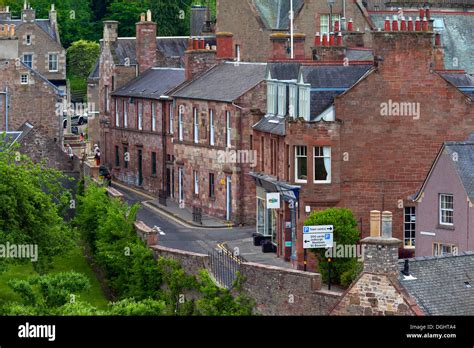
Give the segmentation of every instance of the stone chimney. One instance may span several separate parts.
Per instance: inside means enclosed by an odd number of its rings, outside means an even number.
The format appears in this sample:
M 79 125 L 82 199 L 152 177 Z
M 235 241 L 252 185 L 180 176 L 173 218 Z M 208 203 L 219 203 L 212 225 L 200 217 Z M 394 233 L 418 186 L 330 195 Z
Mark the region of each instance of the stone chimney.
M 7 21 L 11 20 L 11 15 L 10 8 L 11 7 L 8 6 L 0 8 L 0 20 L 4 20 Z
M 290 34 L 284 33 L 275 33 L 270 35 L 270 39 L 272 43 L 272 49 L 270 59 L 273 60 L 291 60 L 291 39 Z M 294 33 L 294 60 L 301 60 L 305 59 L 305 34 L 299 33 Z
M 391 276 L 397 276 L 399 272 L 398 263 L 399 248 L 402 244 L 401 240 L 392 237 L 392 212 L 382 212 L 382 219 L 378 225 L 374 218 L 378 215 L 380 218 L 380 213 L 374 210 L 371 214 L 371 236 L 364 239 L 360 242 L 363 246 L 364 256 L 364 271 L 369 273 L 380 274 Z M 380 235 L 380 225 L 382 230 L 382 235 Z
M 116 42 L 118 37 L 118 26 L 119 22 L 117 21 L 104 21 L 104 28 L 103 37 L 104 43 L 108 43 L 108 44 Z
M 23 9 L 21 13 L 22 21 L 25 22 L 34 22 L 36 18 L 36 12 L 35 10 L 31 8 L 30 4 L 25 0 Z
M 205 39 L 195 38 L 190 38 L 188 45 L 188 49 L 185 53 L 185 72 L 186 80 L 189 80 L 202 73 L 208 70 L 217 64 L 216 51 L 210 48 L 208 44 L 206 44 Z
M 234 54 L 233 35 L 232 33 L 221 32 L 217 33 L 216 32 L 217 52 L 217 57 L 218 59 L 227 60 L 233 60 L 235 56 Z
M 49 12 L 49 19 L 52 27 L 56 27 L 57 25 L 57 11 L 55 9 L 55 5 L 53 4 L 51 4 L 51 8 Z
M 156 38 L 157 34 L 157 24 L 152 21 L 152 15 L 149 9 L 146 14 L 142 14 L 140 20 L 136 25 L 136 57 L 139 68 L 139 72 L 140 74 L 152 67 L 156 65 L 157 55 L 157 42 Z

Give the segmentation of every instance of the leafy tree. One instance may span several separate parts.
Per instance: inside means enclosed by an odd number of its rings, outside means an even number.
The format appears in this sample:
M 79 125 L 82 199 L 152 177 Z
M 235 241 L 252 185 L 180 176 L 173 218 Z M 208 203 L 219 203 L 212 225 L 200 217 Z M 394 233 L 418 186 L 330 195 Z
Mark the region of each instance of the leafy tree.
M 82 40 L 78 40 L 80 41 L 73 42 L 67 50 L 67 70 L 69 75 L 81 78 L 85 80 L 87 79 L 90 72 L 93 68 L 96 61 L 99 56 L 100 52 L 100 47 L 98 43 L 92 41 Z
M 137 301 L 132 298 L 131 299 L 127 299 L 117 302 L 111 304 L 110 312 L 109 310 L 108 315 L 123 316 L 161 316 L 167 314 L 166 309 L 166 304 L 164 301 L 148 299 L 141 301 Z
M 334 225 L 334 242 L 338 245 L 355 245 L 359 240 L 359 233 L 357 229 L 357 222 L 349 209 L 342 208 L 332 208 L 319 212 L 313 212 L 305 222 L 305 226 L 320 225 Z M 331 266 L 331 280 L 336 283 L 341 284 L 341 276 L 347 272 L 351 272 L 359 266 L 356 258 L 332 258 L 330 266 L 327 257 L 325 257 L 326 249 L 311 249 L 311 251 L 317 255 L 319 262 L 319 270 L 322 275 L 324 281 L 328 282 L 328 271 Z M 348 275 L 344 275 L 344 282 L 347 286 Z
M 0 138 L 0 244 L 5 244 L 36 245 L 38 249 L 38 260 L 32 264 L 37 272 L 44 272 L 50 264 L 53 256 L 64 254 L 73 244 L 73 236 L 60 215 L 63 207 L 69 202 L 70 194 L 60 182 L 65 179 L 61 173 L 42 164 L 35 164 L 27 157 L 16 151 L 16 146 L 10 147 Z M 31 260 L 11 259 L 1 258 L 0 263 L 26 262 Z

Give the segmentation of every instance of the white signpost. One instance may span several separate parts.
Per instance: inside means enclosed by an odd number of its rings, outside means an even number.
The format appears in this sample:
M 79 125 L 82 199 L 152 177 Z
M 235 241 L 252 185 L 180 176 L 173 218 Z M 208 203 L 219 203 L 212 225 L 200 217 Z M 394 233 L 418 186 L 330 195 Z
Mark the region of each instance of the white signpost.
M 315 233 L 309 233 L 303 234 L 303 243 L 304 249 L 331 248 L 333 247 L 333 233 L 321 233 L 317 232 Z

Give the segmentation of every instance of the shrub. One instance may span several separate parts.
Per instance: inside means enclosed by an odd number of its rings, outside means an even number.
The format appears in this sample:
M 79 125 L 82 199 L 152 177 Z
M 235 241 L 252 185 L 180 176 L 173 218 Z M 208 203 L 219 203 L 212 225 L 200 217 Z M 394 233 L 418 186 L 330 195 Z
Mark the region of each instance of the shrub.
M 351 211 L 344 208 L 332 208 L 319 212 L 313 212 L 305 222 L 305 226 L 318 225 L 334 225 L 334 242 L 338 245 L 355 245 L 359 239 L 359 233 L 357 229 L 357 223 Z M 357 259 L 353 258 L 333 258 L 330 266 L 326 254 L 326 249 L 312 249 L 311 251 L 317 255 L 319 262 L 319 270 L 322 276 L 324 282 L 328 282 L 328 271 L 331 266 L 331 281 L 338 284 L 342 284 L 341 275 L 346 272 L 351 272 L 357 266 Z

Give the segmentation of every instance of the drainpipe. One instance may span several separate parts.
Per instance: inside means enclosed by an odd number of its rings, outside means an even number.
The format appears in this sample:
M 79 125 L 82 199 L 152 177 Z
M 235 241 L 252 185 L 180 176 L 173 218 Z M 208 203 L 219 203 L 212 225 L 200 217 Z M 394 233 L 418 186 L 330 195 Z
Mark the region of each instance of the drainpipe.
M 239 196 L 239 220 L 240 224 L 243 224 L 243 210 L 244 202 L 243 198 L 244 186 L 244 178 L 245 172 L 244 174 L 242 170 L 240 174 L 241 176 L 239 182 L 240 189 Z M 240 110 L 239 125 L 239 131 L 240 135 L 239 144 L 240 142 L 239 147 L 242 148 L 243 139 L 242 138 L 242 132 L 243 128 L 242 121 L 242 112 L 244 108 L 232 102 L 232 106 Z M 243 166 L 242 162 L 240 165 Z
M 0 93 L 1 94 L 5 95 L 5 132 L 8 132 L 9 118 L 9 102 L 8 87 L 5 87 L 5 91 Z

